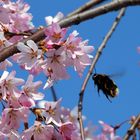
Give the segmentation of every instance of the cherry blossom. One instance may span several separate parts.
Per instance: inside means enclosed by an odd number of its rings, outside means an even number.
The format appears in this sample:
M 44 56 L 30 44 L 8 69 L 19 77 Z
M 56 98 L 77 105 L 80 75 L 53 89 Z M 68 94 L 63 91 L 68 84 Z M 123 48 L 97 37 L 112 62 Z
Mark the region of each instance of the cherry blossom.
M 72 123 L 70 122 L 66 122 L 68 123 L 63 123 L 60 128 L 60 133 L 62 134 L 63 140 L 71 139 L 71 136 L 75 129 Z
M 4 133 L 0 131 L 0 140 L 7 140 L 5 139 L 12 140 L 19 140 L 20 136 L 17 131 L 13 130 L 11 130 L 7 133 L 8 132 Z
M 14 94 L 18 93 L 20 91 L 17 89 L 17 85 L 18 86 L 24 83 L 24 80 L 19 78 L 17 78 L 15 76 L 16 72 L 14 71 L 13 71 L 10 73 L 6 71 L 4 71 L 0 79 L 0 88 L 2 95 L 3 99 L 5 100 L 7 96 L 13 93 Z
M 46 52 L 47 58 L 46 63 L 47 64 L 43 66 L 45 66 L 44 69 L 45 74 L 49 77 L 51 77 L 51 79 L 56 80 L 67 79 L 69 77 L 66 71 L 66 69 L 64 64 L 65 58 L 64 49 L 65 48 L 61 47 L 60 48 L 56 50 L 54 49 L 49 50 L 51 51 Z
M 59 12 L 58 12 L 56 16 L 54 18 L 51 16 L 49 16 L 45 17 L 45 22 L 46 20 L 47 25 L 52 25 L 50 24 L 55 23 L 59 21 L 64 17 L 63 13 Z
M 114 140 L 121 140 L 121 138 L 120 137 L 115 135 L 115 131 L 113 127 L 110 126 L 102 121 L 99 121 L 99 122 L 102 126 L 102 132 L 101 137 L 105 137 L 104 138 L 103 140 L 105 139 L 109 140 L 107 139 Z M 109 139 L 108 137 L 109 135 Z
M 0 8 L 0 21 L 5 24 L 6 24 L 10 22 L 9 11 L 7 8 L 1 7 Z
M 25 64 L 25 69 L 29 70 L 36 64 L 38 59 L 41 58 L 42 52 L 42 51 L 38 49 L 38 46 L 33 42 L 35 41 L 29 40 L 27 41 L 27 45 L 23 44 L 25 43 L 20 42 L 17 44 L 17 48 L 21 51 L 21 55 L 20 55 L 18 60 L 16 61 L 20 64 Z
M 37 90 L 40 86 L 42 83 L 41 81 L 33 82 L 33 75 L 29 75 L 29 76 L 24 86 L 22 86 L 22 90 L 23 90 L 21 95 L 18 100 L 19 100 L 20 104 L 22 104 L 24 106 L 28 107 L 35 106 L 35 100 L 40 100 L 44 98 L 44 95 L 41 93 L 37 92 Z
M 59 99 L 59 100 L 55 102 L 50 102 L 52 101 L 48 102 L 50 101 L 41 101 L 39 104 L 40 107 L 44 108 L 43 116 L 47 117 L 46 118 L 46 122 L 47 124 L 50 120 L 51 117 L 53 121 L 54 120 L 59 123 L 60 121 L 61 111 L 60 107 L 60 103 L 62 99 Z
M 79 136 L 78 134 L 75 127 L 72 122 L 68 121 L 63 123 L 59 122 L 61 123 L 57 123 L 53 118 L 50 118 L 48 122 L 48 124 L 52 125 L 54 127 L 53 138 L 53 139 L 68 140 L 75 140 L 80 138 L 80 134 Z
M 66 65 L 73 65 L 75 70 L 75 72 L 76 70 L 81 77 L 83 72 L 85 68 L 85 67 L 91 64 L 91 60 L 88 54 L 89 52 L 90 54 L 93 50 L 93 46 L 87 46 L 88 41 L 82 41 L 80 37 L 77 37 L 78 33 L 75 31 L 71 33 L 65 43 L 66 49 L 66 55 L 68 56 L 66 60 Z
M 40 100 L 44 98 L 44 95 L 41 93 L 37 92 L 38 88 L 41 86 L 42 82 L 40 81 L 33 82 L 33 75 L 29 75 L 27 80 L 24 86 L 22 86 L 22 88 L 24 92 L 27 96 L 31 97 L 35 100 Z
M 29 9 L 30 8 L 28 4 L 22 2 L 24 1 L 21 0 L 17 0 L 19 1 L 13 2 L 10 1 L 6 3 L 2 6 L 8 11 L 8 15 L 6 12 L 7 11 L 3 12 L 3 14 L 7 14 L 7 16 L 4 18 L 6 22 L 3 23 L 5 23 L 9 25 L 10 26 L 6 26 L 10 28 L 8 29 L 13 32 L 26 31 L 33 28 L 33 25 L 31 21 L 32 19 L 32 17 L 30 13 L 27 13 L 27 12 Z M 5 19 L 6 18 L 8 19 Z
M 46 45 L 48 41 L 51 40 L 51 42 L 57 43 L 61 41 L 64 37 L 66 33 L 67 29 L 68 28 L 61 28 L 58 23 L 53 23 L 53 25 L 52 23 L 50 27 L 49 25 L 49 27 L 45 29 L 45 35 L 47 36 L 46 39 Z
M 23 107 L 19 108 L 15 109 L 17 108 L 5 108 L 2 113 L 2 116 L 1 123 L 2 121 L 1 126 L 5 127 L 3 126 L 7 125 L 9 129 L 18 129 L 20 126 L 20 122 L 21 120 L 25 122 L 27 122 L 27 118 L 29 113 L 29 110 L 26 108 Z
M 29 71 L 30 74 L 37 75 L 43 71 L 42 64 L 40 64 L 44 61 L 41 59 L 37 61 L 35 66 L 34 64 L 33 66 Z M 25 68 L 25 67 L 24 66 L 24 68 Z
M 28 140 L 32 139 L 37 140 L 41 139 L 42 140 L 47 140 L 45 139 L 51 140 L 52 139 L 53 131 L 53 126 L 49 125 L 44 125 L 39 122 L 36 121 L 34 125 L 28 129 L 23 132 L 22 136 L 22 140 Z
M 8 93 L 4 96 L 6 96 L 6 98 L 4 97 L 2 98 L 2 102 L 6 102 L 6 104 L 2 106 L 4 107 L 2 108 L 8 107 L 6 108 L 11 107 L 17 108 L 21 107 L 20 103 L 19 103 L 18 99 L 20 95 L 17 91 L 17 93 L 13 93 L 15 94 L 11 93 L 10 94 Z
M 13 64 L 7 59 L 6 60 L 0 63 L 0 70 L 6 70 L 7 68 L 8 67 L 12 67 Z

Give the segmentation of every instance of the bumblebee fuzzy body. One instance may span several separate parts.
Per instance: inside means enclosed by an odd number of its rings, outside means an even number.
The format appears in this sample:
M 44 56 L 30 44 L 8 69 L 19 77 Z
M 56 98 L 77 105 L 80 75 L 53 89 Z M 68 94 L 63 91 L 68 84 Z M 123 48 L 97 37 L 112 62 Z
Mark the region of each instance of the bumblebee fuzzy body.
M 94 74 L 92 77 L 93 81 L 94 79 L 94 84 L 97 85 L 98 94 L 100 90 L 103 92 L 107 99 L 111 102 L 112 101 L 108 98 L 111 97 L 116 97 L 119 91 L 117 86 L 109 76 L 104 74 Z

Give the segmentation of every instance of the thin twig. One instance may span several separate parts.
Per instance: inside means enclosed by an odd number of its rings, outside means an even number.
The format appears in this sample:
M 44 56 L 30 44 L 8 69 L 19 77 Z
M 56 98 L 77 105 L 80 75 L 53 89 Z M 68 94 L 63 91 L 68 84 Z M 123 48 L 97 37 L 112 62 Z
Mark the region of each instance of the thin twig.
M 111 28 L 105 37 L 103 41 L 98 49 L 98 50 L 95 56 L 91 65 L 88 73 L 84 81 L 79 95 L 78 110 L 78 119 L 80 127 L 81 139 L 84 140 L 83 124 L 82 119 L 82 114 L 83 102 L 84 92 L 89 79 L 92 74 L 92 72 L 102 52 L 106 45 L 112 34 L 115 30 L 117 26 L 118 25 L 120 20 L 124 14 L 125 10 L 125 8 L 122 8 L 120 12 L 116 18 Z
M 117 129 L 118 129 L 127 122 L 130 120 L 126 120 L 122 122 L 121 123 L 111 127 L 115 128 L 114 129 L 114 131 L 115 133 Z
M 69 18 L 64 19 L 59 22 L 59 25 L 62 27 L 67 27 L 72 25 L 77 24 L 83 21 L 100 16 L 101 15 L 108 13 L 115 10 L 118 10 L 124 7 L 140 5 L 140 0 L 122 0 L 120 1 L 114 1 L 104 5 L 98 7 L 94 9 L 89 10 L 77 15 L 73 16 Z M 16 53 L 20 52 L 19 51 L 17 48 L 17 43 L 14 44 L 8 47 L 1 50 L 0 53 L 0 62 L 4 61 L 4 60 L 13 55 Z M 28 40 L 35 40 L 33 41 L 37 42 L 43 39 L 44 37 L 45 39 L 44 30 L 45 29 L 42 29 L 38 31 L 29 37 L 28 37 L 25 39 L 21 40 L 22 43 L 23 41 L 23 43 L 27 41 Z
M 56 94 L 55 90 L 53 86 L 51 86 L 50 90 L 51 88 L 52 97 L 53 95 L 53 100 L 56 101 L 58 100 Z
M 129 140 L 130 137 L 134 134 L 135 130 L 139 124 L 140 122 L 140 113 L 136 118 L 133 124 L 132 125 L 128 130 L 126 134 L 123 139 L 124 140 Z
M 75 10 L 69 14 L 68 15 L 67 17 L 70 17 L 85 11 L 95 6 L 96 6 L 104 1 L 105 0 L 91 0 L 79 8 Z

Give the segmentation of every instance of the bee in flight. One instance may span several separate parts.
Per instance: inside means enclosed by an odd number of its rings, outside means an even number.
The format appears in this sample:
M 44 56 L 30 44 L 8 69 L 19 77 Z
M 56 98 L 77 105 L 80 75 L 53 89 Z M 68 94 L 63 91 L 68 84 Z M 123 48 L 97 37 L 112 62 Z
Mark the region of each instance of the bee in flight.
M 119 91 L 117 86 L 109 76 L 105 74 L 94 74 L 92 77 L 93 81 L 94 79 L 94 83 L 97 87 L 98 93 L 98 95 L 100 90 L 101 90 L 109 101 L 111 102 L 110 98 L 108 97 L 112 97 L 112 98 L 117 96 Z

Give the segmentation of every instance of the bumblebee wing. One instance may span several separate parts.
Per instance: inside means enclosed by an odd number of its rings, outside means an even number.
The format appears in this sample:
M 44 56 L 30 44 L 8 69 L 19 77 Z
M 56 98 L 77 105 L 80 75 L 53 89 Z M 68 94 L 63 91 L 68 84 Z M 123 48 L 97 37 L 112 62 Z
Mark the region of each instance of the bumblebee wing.
M 106 98 L 110 101 L 109 102 L 113 103 L 112 102 L 107 94 L 105 94 Z

